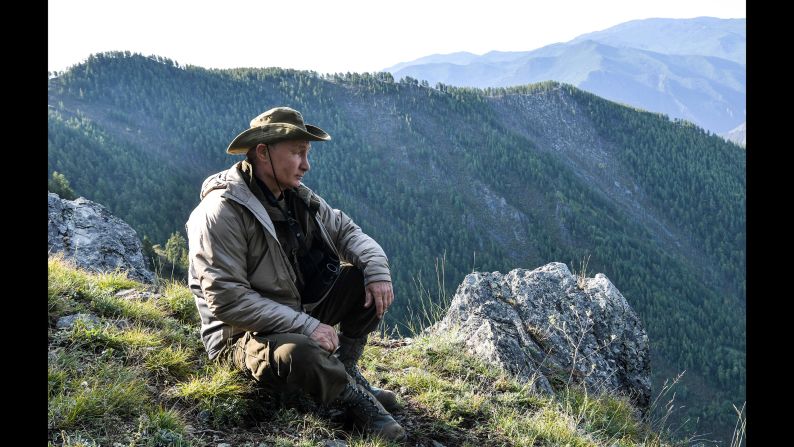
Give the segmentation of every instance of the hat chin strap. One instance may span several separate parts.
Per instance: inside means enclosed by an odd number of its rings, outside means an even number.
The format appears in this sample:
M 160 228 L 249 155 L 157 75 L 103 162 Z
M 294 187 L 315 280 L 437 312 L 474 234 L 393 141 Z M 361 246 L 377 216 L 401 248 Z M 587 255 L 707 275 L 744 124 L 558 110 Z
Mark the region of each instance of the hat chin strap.
M 270 149 L 268 145 L 266 145 L 268 150 L 267 151 L 268 156 L 270 163 L 272 172 L 280 192 L 279 196 L 283 196 L 283 189 L 280 184 L 280 183 L 277 178 L 272 160 L 270 153 Z

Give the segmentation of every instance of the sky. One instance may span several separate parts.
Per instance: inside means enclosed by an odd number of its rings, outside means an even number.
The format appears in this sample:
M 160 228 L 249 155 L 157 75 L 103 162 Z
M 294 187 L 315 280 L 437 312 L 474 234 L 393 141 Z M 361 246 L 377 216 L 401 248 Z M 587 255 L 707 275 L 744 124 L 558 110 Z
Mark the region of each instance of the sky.
M 549 44 L 568 41 L 582 34 L 602 30 L 627 21 L 650 18 L 691 18 L 705 16 L 724 18 L 746 18 L 745 0 L 455 0 L 400 0 L 396 1 L 358 0 L 295 0 L 291 1 L 251 0 L 48 0 L 48 71 L 62 71 L 85 60 L 91 54 L 108 51 L 128 51 L 166 57 L 184 65 L 195 65 L 207 68 L 276 67 L 312 70 L 322 73 L 349 72 L 376 72 L 393 65 L 433 54 L 446 54 L 461 51 L 483 54 L 489 51 L 530 51 Z

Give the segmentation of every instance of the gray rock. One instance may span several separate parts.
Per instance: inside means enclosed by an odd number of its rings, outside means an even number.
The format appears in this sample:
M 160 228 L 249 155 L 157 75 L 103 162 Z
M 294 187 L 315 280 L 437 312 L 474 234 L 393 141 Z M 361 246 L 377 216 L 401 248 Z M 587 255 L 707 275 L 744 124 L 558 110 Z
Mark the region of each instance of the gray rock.
M 606 276 L 599 273 L 593 278 L 584 278 L 579 286 L 577 279 L 563 263 L 551 263 L 534 270 L 516 269 L 507 274 L 474 272 L 466 276 L 458 288 L 445 317 L 427 330 L 432 333 L 451 333 L 455 339 L 462 341 L 470 353 L 509 373 L 523 383 L 532 383 L 538 392 L 552 393 L 554 386 L 579 382 L 592 392 L 623 393 L 631 398 L 641 413 L 645 413 L 650 403 L 650 363 L 648 339 L 642 323 L 622 295 Z
M 207 410 L 203 410 L 198 413 L 197 418 L 197 419 L 203 423 L 208 423 L 211 419 L 212 418 L 211 413 Z
M 84 322 L 87 327 L 92 328 L 100 324 L 99 318 L 91 314 L 79 313 L 62 317 L 59 318 L 56 324 L 56 328 L 60 330 L 66 329 L 70 329 L 74 325 L 75 321 L 80 320 Z
M 326 440 L 324 441 L 323 442 L 322 447 L 348 447 L 348 445 L 345 441 L 341 440 Z
M 125 289 L 116 293 L 115 296 L 127 300 L 147 301 L 151 299 L 155 300 L 161 298 L 161 294 L 152 292 L 135 290 L 136 289 Z
M 72 201 L 62 199 L 56 194 L 48 193 L 48 249 L 50 254 L 63 253 L 66 258 L 73 260 L 78 267 L 94 272 L 105 272 L 120 269 L 127 272 L 129 278 L 146 283 L 154 283 L 155 275 L 146 267 L 142 251 L 142 245 L 135 231 L 125 222 L 111 214 L 105 207 L 82 197 Z
M 112 322 L 118 329 L 125 330 L 129 329 L 133 327 L 133 323 L 129 320 L 125 318 L 120 318 L 112 321 Z

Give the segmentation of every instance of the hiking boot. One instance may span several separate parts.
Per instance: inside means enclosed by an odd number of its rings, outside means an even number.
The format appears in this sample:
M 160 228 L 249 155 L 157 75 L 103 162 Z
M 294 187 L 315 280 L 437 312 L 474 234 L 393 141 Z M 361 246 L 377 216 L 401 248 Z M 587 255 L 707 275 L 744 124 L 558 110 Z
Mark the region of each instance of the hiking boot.
M 393 441 L 400 441 L 406 439 L 406 432 L 393 418 L 380 403 L 366 388 L 359 384 L 354 384 L 349 382 L 337 398 L 337 402 L 347 409 L 353 417 L 356 423 L 368 433 Z
M 348 374 L 355 379 L 356 383 L 360 384 L 368 391 L 384 406 L 387 411 L 392 412 L 398 411 L 401 407 L 394 392 L 372 386 L 362 374 L 357 366 L 357 363 L 362 354 L 367 340 L 367 336 L 356 338 L 347 337 L 340 333 L 338 335 L 340 343 L 337 353 L 339 360 L 343 363 Z

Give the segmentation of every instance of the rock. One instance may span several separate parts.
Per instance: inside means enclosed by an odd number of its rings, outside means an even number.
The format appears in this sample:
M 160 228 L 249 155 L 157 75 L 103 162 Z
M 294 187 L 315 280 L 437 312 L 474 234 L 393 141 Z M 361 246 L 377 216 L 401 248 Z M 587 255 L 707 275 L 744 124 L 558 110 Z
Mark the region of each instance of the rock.
M 56 328 L 60 330 L 65 329 L 70 329 L 74 324 L 78 320 L 82 321 L 88 328 L 92 328 L 100 324 L 99 318 L 91 314 L 80 313 L 61 317 L 59 318 L 56 324 Z
M 203 410 L 198 413 L 197 418 L 197 419 L 203 423 L 208 423 L 211 419 L 211 413 L 207 410 Z
M 650 363 L 648 339 L 643 325 L 626 300 L 605 275 L 599 273 L 593 278 L 584 278 L 581 289 L 576 278 L 563 263 L 551 263 L 534 270 L 516 269 L 507 274 L 474 272 L 466 276 L 458 288 L 445 317 L 427 330 L 434 334 L 452 333 L 453 338 L 463 342 L 469 352 L 488 363 L 504 370 L 523 383 L 533 383 L 537 391 L 551 393 L 553 387 L 570 383 L 581 383 L 590 391 L 620 392 L 630 397 L 642 414 L 646 412 L 650 403 Z
M 147 301 L 151 299 L 154 300 L 161 298 L 161 294 L 152 292 L 135 290 L 136 289 L 126 289 L 116 293 L 115 296 L 127 300 Z
M 324 441 L 323 442 L 322 447 L 347 447 L 348 445 L 345 441 L 341 440 L 326 440 Z
M 174 431 L 167 429 L 159 428 L 156 433 L 156 437 L 159 441 L 158 445 L 182 445 L 183 440 L 182 435 Z
M 137 295 L 137 299 L 141 300 L 142 301 L 155 300 L 161 297 L 161 294 L 152 292 L 142 291 Z
M 125 330 L 129 329 L 133 327 L 133 323 L 129 320 L 125 318 L 121 318 L 114 320 L 113 323 L 118 329 Z
M 50 254 L 63 253 L 64 257 L 73 261 L 78 267 L 94 272 L 105 272 L 120 269 L 127 272 L 131 279 L 150 284 L 155 282 L 155 275 L 146 267 L 142 251 L 142 245 L 135 231 L 124 221 L 114 216 L 103 206 L 81 197 L 75 200 L 63 200 L 56 194 L 48 193 L 48 250 Z

